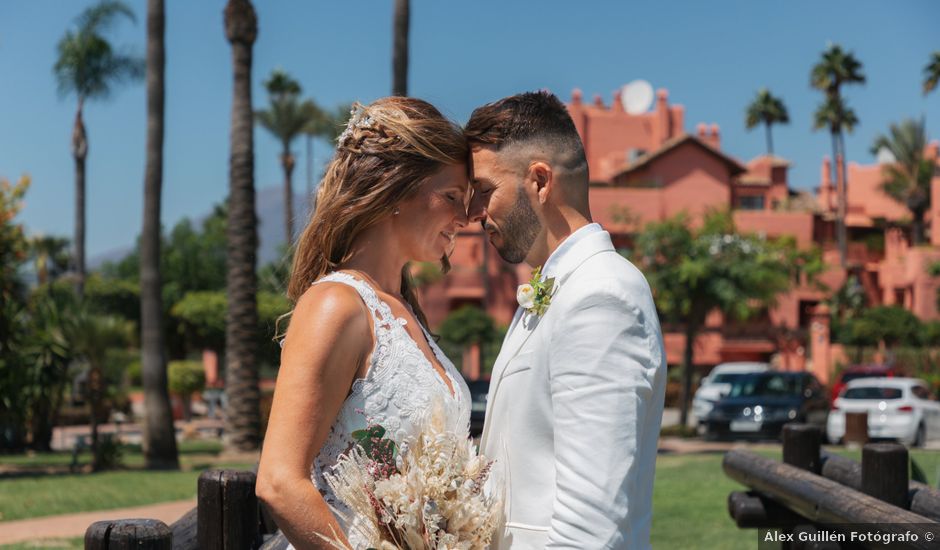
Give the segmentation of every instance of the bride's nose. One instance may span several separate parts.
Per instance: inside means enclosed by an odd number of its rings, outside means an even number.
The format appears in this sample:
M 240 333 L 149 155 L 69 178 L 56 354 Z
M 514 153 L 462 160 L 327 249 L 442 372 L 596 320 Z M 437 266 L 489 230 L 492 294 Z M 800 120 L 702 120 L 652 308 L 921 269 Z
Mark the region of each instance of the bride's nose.
M 463 228 L 467 226 L 469 222 L 468 221 L 468 216 L 466 211 L 462 208 L 457 208 L 457 213 L 454 220 L 456 224 L 459 228 Z

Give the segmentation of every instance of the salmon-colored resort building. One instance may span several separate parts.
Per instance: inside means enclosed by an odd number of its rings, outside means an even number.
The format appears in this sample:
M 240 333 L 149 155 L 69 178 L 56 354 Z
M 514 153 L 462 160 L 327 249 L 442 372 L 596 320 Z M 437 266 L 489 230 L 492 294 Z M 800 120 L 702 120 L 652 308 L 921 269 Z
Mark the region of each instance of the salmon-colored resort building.
M 828 311 L 824 303 L 854 273 L 871 305 L 902 305 L 924 321 L 938 319 L 937 290 L 940 279 L 928 274 L 928 266 L 940 259 L 940 221 L 940 200 L 934 201 L 924 219 L 928 243 L 915 247 L 910 244 L 909 210 L 882 192 L 883 165 L 847 162 L 848 197 L 846 219 L 848 238 L 847 266 L 841 267 L 836 241 L 836 188 L 828 156 L 820 159 L 820 180 L 814 193 L 793 190 L 789 185 L 787 160 L 774 156 L 760 156 L 745 162 L 722 149 L 719 125 L 699 123 L 688 133 L 683 105 L 670 104 L 667 90 L 657 90 L 650 109 L 634 114 L 626 111 L 618 91 L 609 105 L 598 96 L 588 103 L 576 89 L 567 106 L 583 141 L 591 175 L 590 202 L 593 218 L 610 232 L 617 248 L 629 249 L 635 234 L 651 221 L 662 221 L 684 211 L 695 224 L 709 210 L 730 208 L 738 231 L 763 234 L 769 238 L 790 235 L 801 248 L 820 247 L 827 268 L 820 278 L 826 289 L 803 283 L 781 297 L 764 318 L 741 323 L 724 321 L 718 312 L 713 313 L 695 343 L 694 363 L 703 370 L 721 362 L 739 360 L 771 361 L 779 368 L 790 370 L 811 369 L 824 384 L 831 379 L 836 362 L 845 361 L 840 346 L 830 343 Z M 432 326 L 438 326 L 450 312 L 466 304 L 479 305 L 501 325 L 508 325 L 516 308 L 516 286 L 530 277 L 530 268 L 524 264 L 514 266 L 501 261 L 478 224 L 461 231 L 448 276 L 420 287 L 422 301 Z M 684 339 L 680 327 L 664 325 L 669 365 L 681 364 Z M 464 356 L 465 374 L 479 377 L 478 348 L 472 347 Z M 931 142 L 925 155 L 939 164 L 937 142 Z M 932 178 L 932 197 L 940 197 L 940 176 Z

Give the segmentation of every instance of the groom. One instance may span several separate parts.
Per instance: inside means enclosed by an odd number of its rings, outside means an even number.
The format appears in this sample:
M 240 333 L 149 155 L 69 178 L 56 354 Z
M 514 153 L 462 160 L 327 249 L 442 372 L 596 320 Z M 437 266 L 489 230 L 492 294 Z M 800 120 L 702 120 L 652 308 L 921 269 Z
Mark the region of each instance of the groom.
M 653 481 L 666 378 L 666 362 L 661 331 L 649 286 L 639 270 L 615 251 L 609 234 L 591 219 L 588 196 L 588 165 L 579 135 L 563 104 L 549 92 L 519 94 L 475 109 L 464 131 L 471 145 L 474 196 L 469 211 L 470 221 L 479 221 L 503 260 L 541 268 L 543 284 L 519 289 L 520 304 L 492 372 L 481 451 L 503 464 L 505 487 L 504 516 L 491 547 L 502 549 L 649 549 Z

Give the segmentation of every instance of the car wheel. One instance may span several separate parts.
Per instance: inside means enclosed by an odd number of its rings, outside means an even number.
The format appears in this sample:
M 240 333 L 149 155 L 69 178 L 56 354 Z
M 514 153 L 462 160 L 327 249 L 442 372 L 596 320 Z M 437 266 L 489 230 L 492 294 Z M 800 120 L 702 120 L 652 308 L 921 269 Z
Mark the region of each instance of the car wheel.
M 913 443 L 913 447 L 921 448 L 926 445 L 926 430 L 924 424 L 920 423 L 916 431 L 915 438 Z

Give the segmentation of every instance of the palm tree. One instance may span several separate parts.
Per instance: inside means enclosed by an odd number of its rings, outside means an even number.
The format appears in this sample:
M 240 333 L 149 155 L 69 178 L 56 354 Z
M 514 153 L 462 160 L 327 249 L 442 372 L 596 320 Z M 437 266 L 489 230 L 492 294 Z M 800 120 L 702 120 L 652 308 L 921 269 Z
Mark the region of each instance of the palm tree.
M 69 240 L 61 237 L 39 235 L 31 238 L 29 246 L 31 254 L 34 261 L 38 285 L 44 285 L 54 280 L 65 272 L 71 259 L 68 253 Z
M 98 425 L 98 418 L 104 415 L 103 402 L 107 388 L 104 373 L 108 350 L 126 345 L 129 340 L 129 323 L 125 320 L 115 317 L 95 314 L 86 306 L 79 306 L 67 326 L 67 339 L 72 345 L 75 355 L 83 360 L 88 369 L 88 398 L 91 423 L 91 444 L 93 455 L 92 470 L 98 470 L 101 466 Z
M 257 283 L 256 277 L 257 229 L 255 206 L 253 139 L 253 118 L 251 92 L 252 47 L 257 35 L 257 17 L 250 0 L 228 0 L 224 13 L 224 24 L 226 36 L 232 47 L 233 75 L 234 79 L 230 139 L 228 219 L 227 226 L 227 280 L 226 349 L 225 353 L 227 404 L 225 419 L 225 447 L 229 450 L 257 450 L 260 439 L 260 397 L 255 347 L 258 315 L 256 299 Z
M 293 202 L 292 175 L 295 164 L 295 158 L 290 148 L 291 144 L 304 130 L 316 115 L 317 109 L 311 100 L 302 102 L 298 99 L 301 91 L 300 84 L 282 70 L 276 69 L 264 84 L 268 91 L 270 104 L 269 109 L 256 111 L 255 116 L 258 123 L 280 141 L 282 148 L 280 159 L 284 171 L 285 229 L 285 237 L 288 247 L 293 241 Z
M 93 99 L 106 99 L 116 85 L 126 81 L 140 79 L 144 73 L 143 62 L 139 57 L 116 51 L 102 35 L 121 16 L 136 22 L 133 11 L 120 0 L 102 0 L 97 4 L 87 9 L 76 19 L 76 28 L 66 32 L 57 45 L 58 57 L 53 69 L 58 82 L 59 95 L 65 96 L 74 93 L 78 101 L 72 136 L 72 152 L 75 164 L 76 205 L 75 224 L 75 257 L 76 285 L 80 296 L 83 292 L 85 273 L 85 173 L 88 144 L 87 134 L 82 115 L 85 101 Z
M 882 190 L 909 210 L 912 215 L 912 244 L 917 245 L 924 243 L 923 217 L 930 205 L 931 197 L 931 181 L 935 170 L 933 161 L 924 157 L 927 140 L 924 121 L 917 122 L 909 118 L 898 124 L 890 124 L 890 136 L 878 135 L 874 141 L 871 151 L 875 153 L 882 149 L 887 149 L 895 159 L 894 163 L 886 164 L 883 169 L 885 181 L 882 185 Z
M 141 351 L 142 379 L 145 398 L 144 454 L 147 469 L 178 469 L 179 465 L 172 411 L 168 392 L 167 369 L 164 351 L 162 280 L 160 268 L 161 228 L 160 224 L 164 130 L 165 60 L 165 19 L 164 0 L 147 0 L 147 53 L 146 57 L 147 119 L 146 163 L 144 179 L 144 205 L 140 260 L 141 308 Z
M 851 127 L 858 123 L 858 119 L 845 103 L 841 95 L 842 84 L 863 84 L 865 80 L 861 64 L 852 53 L 843 51 L 839 45 L 830 44 L 823 53 L 820 61 L 812 68 L 810 82 L 812 87 L 824 92 L 825 99 L 816 112 L 814 129 L 828 127 L 831 135 L 834 162 L 833 166 L 836 172 L 838 202 L 837 223 L 837 234 L 841 267 L 846 267 L 847 245 L 847 233 L 845 223 L 847 204 L 847 179 L 843 130 L 851 131 Z M 851 125 L 844 117 L 851 116 Z M 820 124 L 824 119 L 826 124 Z
M 926 95 L 935 89 L 940 81 L 940 51 L 936 51 L 931 54 L 930 62 L 924 67 L 925 79 L 923 85 L 923 93 Z
M 409 56 L 410 0 L 395 0 L 393 31 L 393 78 L 392 95 L 401 96 L 407 96 L 407 85 Z
M 762 123 L 765 125 L 766 130 L 767 150 L 769 155 L 773 156 L 773 146 L 771 130 L 771 126 L 776 123 L 789 124 L 789 116 L 785 105 L 781 99 L 772 95 L 768 89 L 762 88 L 757 94 L 754 100 L 748 107 L 746 113 L 746 126 L 748 130 L 753 128 Z

